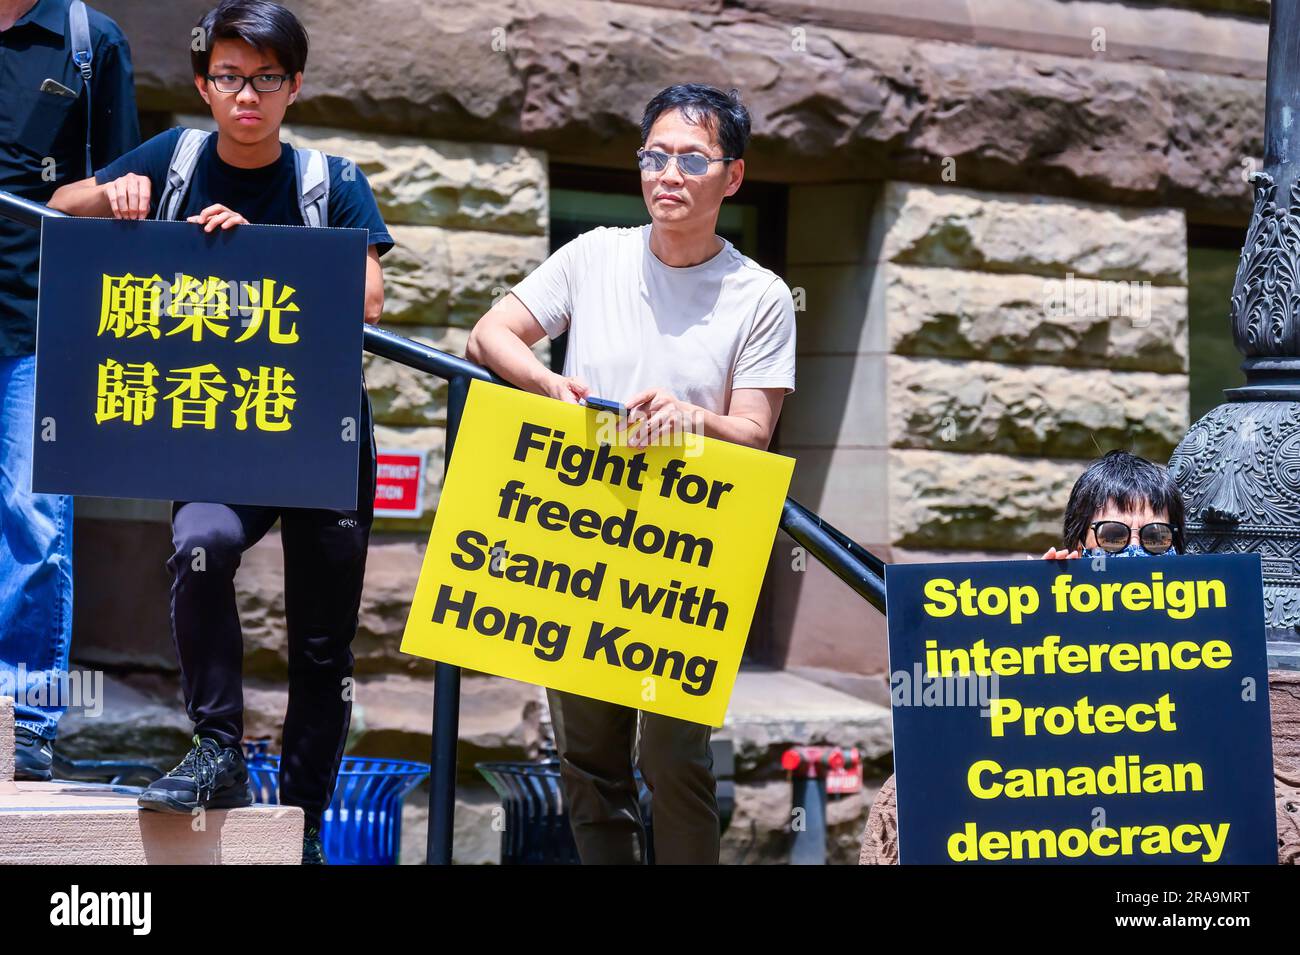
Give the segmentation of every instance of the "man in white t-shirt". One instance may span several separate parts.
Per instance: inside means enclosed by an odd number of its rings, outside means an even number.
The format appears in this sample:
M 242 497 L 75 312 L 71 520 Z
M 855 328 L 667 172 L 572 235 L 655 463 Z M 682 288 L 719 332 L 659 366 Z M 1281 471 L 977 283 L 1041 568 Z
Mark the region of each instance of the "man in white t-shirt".
M 750 260 L 715 232 L 722 201 L 741 186 L 751 119 L 736 94 L 694 84 L 666 88 L 647 105 L 641 124 L 642 148 L 637 152 L 643 195 L 653 223 L 640 228 L 596 228 L 560 248 L 476 323 L 466 354 L 521 388 L 572 403 L 595 397 L 621 402 L 629 411 L 626 442 L 634 447 L 674 440 L 686 430 L 762 449 L 768 446 L 784 399 L 795 384 L 795 320 L 790 290 L 779 277 Z M 709 744 L 710 727 L 561 692 L 548 691 L 566 798 L 578 850 L 583 863 L 636 863 L 646 856 L 633 772 L 634 759 L 653 795 L 654 853 L 658 863 L 717 863 L 719 851 L 719 823 Z M 530 348 L 544 336 L 554 337 L 569 331 L 563 376 L 544 367 Z

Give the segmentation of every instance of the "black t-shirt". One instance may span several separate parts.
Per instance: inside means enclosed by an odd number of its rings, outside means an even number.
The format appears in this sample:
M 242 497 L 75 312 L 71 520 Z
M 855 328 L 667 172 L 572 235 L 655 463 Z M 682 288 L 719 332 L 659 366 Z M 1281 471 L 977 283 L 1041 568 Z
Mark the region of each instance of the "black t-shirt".
M 203 144 L 178 218 L 184 219 L 213 204 L 223 204 L 254 224 L 283 225 L 305 225 L 298 204 L 298 187 L 294 151 L 288 144 L 281 144 L 281 155 L 274 164 L 252 169 L 231 166 L 218 157 L 216 133 Z M 328 156 L 330 187 L 327 224 L 331 227 L 368 229 L 370 242 L 381 256 L 395 244 L 382 219 L 368 182 L 361 170 L 340 157 Z M 151 217 L 155 215 L 166 184 L 168 168 L 182 130 L 178 126 L 151 139 L 97 172 L 96 181 L 102 184 L 132 173 L 151 179 Z

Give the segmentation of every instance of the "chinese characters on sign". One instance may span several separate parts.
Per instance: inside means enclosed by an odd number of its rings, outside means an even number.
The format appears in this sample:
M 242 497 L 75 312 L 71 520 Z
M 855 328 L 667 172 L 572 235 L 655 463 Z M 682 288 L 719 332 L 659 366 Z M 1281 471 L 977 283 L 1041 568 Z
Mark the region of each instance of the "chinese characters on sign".
M 293 300 L 294 288 L 265 277 L 254 283 L 233 283 L 210 276 L 203 280 L 180 273 L 170 285 L 157 275 L 142 279 L 130 273 L 118 276 L 103 274 L 98 337 L 131 338 L 146 334 L 154 338 L 189 333 L 191 342 L 202 343 L 205 334 L 225 339 L 229 335 L 232 310 L 245 330 L 232 341 L 237 344 L 254 337 L 265 325 L 268 342 L 283 346 L 298 342 L 297 324 L 285 325 L 284 315 L 301 311 Z M 177 386 L 163 397 L 171 404 L 170 427 L 199 426 L 210 430 L 217 428 L 217 410 L 229 393 L 239 404 L 230 409 L 237 430 L 247 430 L 251 413 L 254 426 L 263 431 L 285 431 L 293 427 L 289 415 L 296 403 L 293 375 L 280 365 L 235 368 L 236 380 L 232 383 L 214 363 L 161 371 L 153 361 L 124 364 L 109 356 L 98 365 L 95 423 L 118 420 L 137 427 L 153 419 L 159 394 L 158 377 Z M 229 292 L 233 285 L 244 294 L 232 309 Z M 164 333 L 159 326 L 164 315 L 170 326 Z
M 37 342 L 37 390 L 33 489 L 40 493 L 348 509 L 357 507 L 358 463 L 369 433 L 363 422 L 362 346 L 367 233 L 363 230 L 244 225 L 227 233 L 208 234 L 190 223 L 55 219 L 43 223 Z

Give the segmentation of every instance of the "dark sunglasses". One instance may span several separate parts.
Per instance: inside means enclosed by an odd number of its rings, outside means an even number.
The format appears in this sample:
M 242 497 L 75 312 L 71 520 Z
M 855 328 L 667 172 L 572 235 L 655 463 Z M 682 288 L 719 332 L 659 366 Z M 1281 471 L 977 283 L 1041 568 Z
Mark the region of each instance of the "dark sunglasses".
M 1120 521 L 1096 521 L 1089 526 L 1093 531 L 1099 548 L 1109 553 L 1117 553 L 1122 551 L 1128 546 L 1132 532 L 1130 525 Z M 1164 555 L 1174 546 L 1174 527 L 1166 522 L 1152 522 L 1142 526 L 1138 531 L 1139 542 L 1144 551 L 1153 555 Z

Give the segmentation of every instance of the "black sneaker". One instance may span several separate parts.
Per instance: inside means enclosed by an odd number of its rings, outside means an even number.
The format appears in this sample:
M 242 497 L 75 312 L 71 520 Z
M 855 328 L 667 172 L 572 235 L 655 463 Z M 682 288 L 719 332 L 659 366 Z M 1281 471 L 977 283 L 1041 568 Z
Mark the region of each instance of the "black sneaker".
M 15 779 L 25 781 L 49 781 L 52 777 L 53 742 L 40 736 L 29 729 L 15 725 Z
M 137 800 L 141 809 L 188 814 L 199 808 L 208 809 L 238 808 L 251 805 L 254 800 L 243 755 L 236 747 L 223 747 L 215 740 L 195 735 L 194 746 L 177 767 L 148 786 Z
M 311 827 L 304 830 L 302 860 L 302 865 L 328 865 L 324 850 L 319 828 Z

